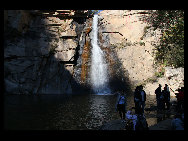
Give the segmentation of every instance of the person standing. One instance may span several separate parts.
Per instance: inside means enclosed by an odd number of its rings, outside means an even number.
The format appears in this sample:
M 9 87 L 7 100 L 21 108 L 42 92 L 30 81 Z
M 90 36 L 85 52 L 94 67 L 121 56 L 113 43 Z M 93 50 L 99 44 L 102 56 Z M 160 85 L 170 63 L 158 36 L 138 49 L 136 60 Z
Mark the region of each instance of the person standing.
M 141 97 L 140 92 L 140 88 L 141 87 L 137 86 L 134 93 L 134 97 L 135 109 L 135 114 L 139 114 L 141 110 L 139 109 L 141 109 L 140 104 Z
M 120 117 L 124 122 L 125 118 L 125 112 L 126 100 L 125 95 L 126 94 L 122 93 L 118 95 L 118 97 L 116 105 L 116 109 L 119 113 Z
M 184 88 L 183 87 L 180 89 L 178 89 L 178 93 L 175 94 L 177 99 L 177 105 L 176 110 L 178 111 L 182 111 L 180 110 L 184 109 Z
M 146 94 L 144 90 L 143 91 L 143 87 L 144 86 L 140 85 L 140 93 L 141 97 L 140 104 L 142 112 L 143 114 L 144 112 L 144 110 L 146 98 Z
M 164 95 L 164 105 L 165 103 L 164 107 L 165 109 L 165 104 L 167 106 L 167 110 L 171 109 L 170 108 L 170 92 L 167 84 L 165 84 L 164 90 L 162 92 Z
M 161 87 L 162 87 L 160 83 L 159 86 L 155 91 L 157 103 L 157 109 L 161 108 L 159 107 L 160 105 L 159 106 L 160 102 L 160 98 L 161 92 Z
M 160 95 L 159 100 L 159 110 L 164 110 L 165 108 L 165 103 L 164 94 L 164 90 L 163 90 Z

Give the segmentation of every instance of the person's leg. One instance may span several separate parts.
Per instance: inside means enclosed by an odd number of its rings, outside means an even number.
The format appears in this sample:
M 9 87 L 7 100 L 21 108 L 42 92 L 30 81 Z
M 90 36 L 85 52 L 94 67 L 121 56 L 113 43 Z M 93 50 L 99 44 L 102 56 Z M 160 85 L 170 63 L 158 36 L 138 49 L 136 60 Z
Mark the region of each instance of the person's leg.
M 167 110 L 171 109 L 170 108 L 170 101 L 167 101 Z
M 123 118 L 122 111 L 123 111 L 122 106 L 122 104 L 120 104 L 119 107 L 119 113 L 121 120 Z
M 120 110 L 119 113 L 120 117 L 122 120 L 122 115 Z
M 158 98 L 157 101 L 157 109 L 161 108 L 159 107 L 160 103 Z
M 162 101 L 162 110 L 165 110 L 165 101 Z
M 126 113 L 125 109 L 125 105 L 121 105 L 124 106 L 122 108 L 123 120 L 125 120 L 125 111 Z
M 135 114 L 138 114 L 139 104 L 138 102 L 135 102 Z
M 180 101 L 177 101 L 176 110 L 177 111 L 180 109 L 181 105 Z
M 162 108 L 162 103 L 160 99 L 158 100 L 159 104 L 159 108 L 157 109 L 161 110 Z
M 143 114 L 144 112 L 145 102 L 142 101 L 141 104 L 141 108 Z

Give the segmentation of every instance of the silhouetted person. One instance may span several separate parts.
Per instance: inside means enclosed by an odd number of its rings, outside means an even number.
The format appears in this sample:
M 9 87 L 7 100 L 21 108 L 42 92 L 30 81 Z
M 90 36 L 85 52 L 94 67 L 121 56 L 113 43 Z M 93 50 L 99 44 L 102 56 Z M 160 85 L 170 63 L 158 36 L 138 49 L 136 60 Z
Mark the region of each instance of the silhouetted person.
M 159 97 L 159 105 L 158 109 L 160 110 L 164 110 L 165 109 L 165 105 L 164 92 L 162 91 Z
M 160 100 L 160 96 L 162 91 L 161 92 L 161 87 L 162 87 L 160 83 L 159 86 L 155 91 L 157 103 L 157 108 L 159 109 Z
M 164 106 L 166 105 L 167 106 L 167 110 L 169 110 L 170 109 L 170 91 L 169 91 L 168 85 L 166 83 L 164 89 L 162 92 L 164 94 L 164 103 L 166 104 Z M 164 107 L 165 108 L 165 107 Z
M 135 114 L 139 114 L 141 111 L 140 103 L 141 99 L 140 88 L 141 87 L 137 86 L 134 93 L 134 97 L 135 109 Z
M 117 103 L 116 104 L 116 108 L 119 113 L 121 119 L 124 120 L 125 120 L 125 110 L 126 102 L 125 95 L 126 94 L 122 93 L 118 95 Z
M 178 89 L 178 93 L 176 93 L 177 103 L 177 105 L 176 110 L 179 111 L 183 109 L 184 109 L 184 88 L 183 87 L 180 89 Z
M 141 100 L 140 98 L 140 104 L 142 111 L 143 114 L 144 112 L 144 110 L 146 98 L 146 94 L 144 90 L 143 91 L 143 86 L 141 84 L 140 88 L 140 92 L 141 98 L 140 96 Z

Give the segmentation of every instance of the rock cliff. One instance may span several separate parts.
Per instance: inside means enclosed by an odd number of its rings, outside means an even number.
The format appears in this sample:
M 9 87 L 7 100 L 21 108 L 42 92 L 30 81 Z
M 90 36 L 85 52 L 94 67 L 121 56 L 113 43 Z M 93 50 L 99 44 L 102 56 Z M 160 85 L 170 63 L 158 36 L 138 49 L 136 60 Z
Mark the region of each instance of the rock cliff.
M 101 36 L 106 37 L 105 41 L 108 42 L 108 48 L 114 48 L 115 52 L 120 62 L 119 70 L 120 68 L 124 74 L 125 78 L 127 78 L 131 86 L 132 90 L 134 90 L 135 86 L 142 84 L 144 85 L 147 94 L 154 95 L 154 91 L 158 86 L 160 82 L 164 87 L 164 84 L 168 84 L 171 89 L 171 93 L 174 97 L 174 91 L 178 88 L 183 85 L 184 75 L 184 68 L 173 69 L 175 68 L 164 68 L 164 75 L 162 78 L 158 78 L 156 74 L 158 74 L 160 68 L 155 65 L 154 56 L 155 58 L 155 45 L 159 44 L 161 33 L 159 29 L 155 30 L 155 31 L 148 27 L 152 26 L 148 24 L 145 19 L 148 15 L 148 10 L 105 10 L 99 13 L 101 17 L 100 24 L 103 28 L 101 32 Z M 167 76 L 170 74 L 168 72 L 173 70 L 174 74 L 171 73 L 171 77 Z M 118 73 L 116 71 L 116 76 Z
M 4 32 L 5 30 L 4 38 L 5 36 L 4 45 L 4 74 L 5 92 L 9 93 L 22 94 L 55 94 L 74 93 L 75 88 L 77 92 L 83 88 L 78 81 L 80 81 L 78 77 L 74 77 L 74 73 L 78 71 L 82 67 L 79 63 L 79 57 L 82 53 L 82 46 L 84 45 L 86 21 L 88 21 L 88 15 L 87 10 L 40 10 L 4 10 Z
M 90 90 L 90 70 L 91 62 L 90 57 L 91 45 L 92 17 L 89 17 L 87 10 L 4 10 L 4 74 L 5 92 L 19 94 L 51 94 L 88 93 Z M 110 85 L 112 92 L 120 90 L 133 91 L 137 85 L 143 84 L 147 94 L 153 95 L 159 83 L 163 85 L 168 84 L 171 89 L 172 95 L 177 88 L 184 85 L 184 68 L 180 68 L 176 69 L 168 67 L 164 68 L 164 77 L 157 77 L 160 68 L 155 65 L 154 59 L 155 45 L 159 43 L 161 34 L 160 30 L 153 31 L 146 22 L 145 18 L 148 14 L 148 10 L 104 10 L 99 13 L 99 45 L 104 52 L 110 76 Z

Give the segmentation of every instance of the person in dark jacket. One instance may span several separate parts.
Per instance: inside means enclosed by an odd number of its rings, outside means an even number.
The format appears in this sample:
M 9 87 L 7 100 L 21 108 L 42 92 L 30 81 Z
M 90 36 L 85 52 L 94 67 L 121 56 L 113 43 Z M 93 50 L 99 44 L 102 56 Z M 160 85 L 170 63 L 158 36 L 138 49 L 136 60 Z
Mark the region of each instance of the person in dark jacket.
M 158 110 L 160 110 L 160 111 L 165 109 L 165 103 L 164 96 L 164 92 L 162 91 L 159 98 L 159 106 Z
M 140 114 L 141 110 L 140 103 L 141 97 L 140 92 L 140 88 L 141 87 L 137 86 L 134 93 L 134 97 L 135 109 L 135 114 Z
M 178 91 L 179 92 L 175 94 L 177 99 L 177 105 L 176 110 L 178 111 L 182 109 L 184 109 L 184 89 L 182 86 L 181 90 L 179 87 Z
M 164 105 L 165 103 L 164 107 L 165 109 L 165 104 L 167 106 L 167 110 L 171 109 L 170 108 L 170 91 L 168 90 L 168 86 L 165 85 L 164 90 L 162 92 L 164 95 Z
M 159 106 L 160 102 L 160 98 L 161 92 L 161 87 L 162 87 L 160 83 L 159 86 L 155 91 L 157 103 L 157 109 L 159 109 L 159 108 L 160 104 Z
M 140 89 L 140 93 L 141 97 L 140 95 L 141 100 L 140 98 L 140 104 L 142 111 L 143 114 L 144 112 L 144 110 L 146 98 L 146 94 L 144 90 L 143 91 L 143 86 L 141 84 Z

